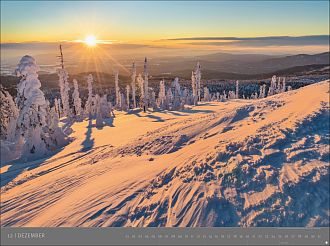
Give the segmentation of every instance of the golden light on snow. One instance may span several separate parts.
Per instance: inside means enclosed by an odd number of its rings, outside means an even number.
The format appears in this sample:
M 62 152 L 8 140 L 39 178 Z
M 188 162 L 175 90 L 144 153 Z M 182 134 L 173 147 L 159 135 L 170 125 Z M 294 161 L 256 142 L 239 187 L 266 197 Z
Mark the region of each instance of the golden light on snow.
M 91 46 L 96 46 L 97 42 L 96 37 L 94 35 L 90 35 L 86 37 L 84 41 L 86 45 L 90 46 L 93 47 Z

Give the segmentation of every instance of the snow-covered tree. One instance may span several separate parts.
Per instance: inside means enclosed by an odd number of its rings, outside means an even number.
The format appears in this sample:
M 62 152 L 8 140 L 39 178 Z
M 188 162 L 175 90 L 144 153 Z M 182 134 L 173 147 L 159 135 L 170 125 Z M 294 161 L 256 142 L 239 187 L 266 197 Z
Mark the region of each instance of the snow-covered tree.
M 201 66 L 199 62 L 198 61 L 195 71 L 195 75 L 196 85 L 196 89 L 197 93 L 198 101 L 201 101 Z
M 60 109 L 59 111 L 59 105 L 58 100 L 56 97 L 54 100 L 54 106 L 55 110 L 58 115 L 59 118 L 60 116 L 60 111 L 59 113 Z
M 139 74 L 137 78 L 137 82 L 139 87 L 140 95 L 140 107 L 144 109 L 145 110 L 146 110 L 145 99 L 145 90 L 144 81 L 141 74 Z
M 235 98 L 238 99 L 239 99 L 239 82 L 237 79 L 236 84 L 236 89 Z
M 121 98 L 120 94 L 119 81 L 119 73 L 117 69 L 115 72 L 115 88 L 116 104 L 116 108 L 119 108 L 117 109 L 121 108 L 121 103 L 120 105 Z
M 282 86 L 282 90 L 281 91 L 282 93 L 286 91 L 286 79 L 284 76 L 282 83 L 283 83 Z
M 158 97 L 159 103 L 158 107 L 163 110 L 166 109 L 167 109 L 166 102 L 166 93 L 165 84 L 164 80 L 161 80 L 160 83 L 159 89 L 159 93 Z
M 183 105 L 188 104 L 190 104 L 189 99 L 189 93 L 187 88 L 184 88 L 184 90 L 182 92 L 181 100 L 183 104 Z
M 95 96 L 95 100 L 96 116 L 96 126 L 99 127 L 103 126 L 103 120 L 101 106 L 101 100 L 99 95 L 98 94 Z
M 276 94 L 277 94 L 282 92 L 281 77 L 278 77 L 278 80 L 276 90 Z
M 275 94 L 276 92 L 277 85 L 276 82 L 276 75 L 274 75 L 271 80 L 271 83 L 268 91 L 268 95 L 266 96 L 271 96 Z
M 266 84 L 262 84 L 264 85 L 260 86 L 259 93 L 259 98 L 265 98 L 266 96 Z
M 291 91 L 292 89 L 292 87 L 291 86 L 287 86 L 287 91 Z
M 225 89 L 223 92 L 222 98 L 223 96 L 223 100 L 227 100 L 227 95 Z
M 63 111 L 61 105 L 61 99 L 59 98 L 60 99 L 55 98 L 55 102 L 53 102 L 57 105 L 56 108 L 57 112 L 59 116 L 60 119 L 63 115 Z
M 156 94 L 154 90 L 152 89 L 150 93 L 150 104 L 153 109 L 153 111 L 157 111 L 158 109 L 156 101 Z
M 18 128 L 25 140 L 22 152 L 22 157 L 25 159 L 33 159 L 43 157 L 47 152 L 45 136 L 43 129 L 45 125 L 45 119 L 46 111 L 45 113 L 46 101 L 43 92 L 40 90 L 41 84 L 38 78 L 38 73 L 39 69 L 34 58 L 27 55 L 22 57 L 16 69 L 16 75 L 21 78 L 17 88 L 19 115 L 17 123 Z
M 129 97 L 130 91 L 130 87 L 128 84 L 126 87 L 126 105 L 127 109 L 125 110 L 129 111 L 130 105 Z
M 47 146 L 51 149 L 57 149 L 57 148 L 65 146 L 68 142 L 67 136 L 65 135 L 63 131 L 59 126 L 59 118 L 58 114 L 55 109 L 55 106 L 51 108 L 49 113 L 50 117 L 49 123 L 47 124 L 48 128 L 48 132 L 49 136 L 47 140 L 46 138 Z
M 211 101 L 211 98 L 209 90 L 207 87 L 204 87 L 204 101 L 207 102 Z
M 93 78 L 92 74 L 90 74 L 87 76 L 88 92 L 88 96 L 87 101 L 85 105 L 85 116 L 89 117 L 91 119 L 93 116 L 93 106 L 94 108 L 93 101 L 94 101 L 93 96 Z
M 61 98 L 61 101 L 63 105 L 63 116 L 68 117 L 72 116 L 71 115 L 71 113 L 69 101 L 69 89 L 70 91 L 69 85 L 68 78 L 69 80 L 68 72 L 63 68 L 59 69 L 58 70 L 59 82 Z
M 172 86 L 174 90 L 173 98 L 172 109 L 175 110 L 179 110 L 181 107 L 181 90 L 179 82 L 179 79 L 176 77 L 173 82 L 172 85 Z
M 109 117 L 111 112 L 110 113 L 110 108 L 109 104 L 107 100 L 107 96 L 106 94 L 102 96 L 100 100 L 101 106 L 101 110 L 102 118 L 106 118 Z
M 194 71 L 192 71 L 191 81 L 192 83 L 192 88 L 193 104 L 196 105 L 197 105 L 198 98 L 197 94 L 197 90 L 196 79 Z
M 220 93 L 218 92 L 216 92 L 216 100 L 219 101 L 220 101 Z
M 228 99 L 235 99 L 236 97 L 236 95 L 234 91 L 229 91 L 228 94 Z
M 124 93 L 120 93 L 120 109 L 121 111 L 125 111 L 127 110 L 126 99 Z
M 258 95 L 257 92 L 256 92 L 252 94 L 250 98 L 253 99 L 258 99 Z
M 144 105 L 145 103 L 146 107 L 148 107 L 149 99 L 149 95 L 148 91 L 149 87 L 148 82 L 149 75 L 148 70 L 148 65 L 147 58 L 145 58 L 144 65 L 144 101 L 145 99 Z
M 2 90 L 0 92 L 1 105 L 0 109 L 1 137 L 1 138 L 11 142 L 15 141 L 16 137 L 16 128 L 19 111 L 15 102 L 13 98 L 8 91 Z
M 136 108 L 137 107 L 136 102 L 136 67 L 134 62 L 133 61 L 132 70 L 131 80 L 132 94 L 133 104 L 133 108 Z
M 172 106 L 173 102 L 173 94 L 171 89 L 170 87 L 167 91 L 166 98 L 166 104 L 169 110 Z
M 73 98 L 74 104 L 74 108 L 76 116 L 80 116 L 82 115 L 82 111 L 81 100 L 79 93 L 78 83 L 76 79 L 73 80 L 74 87 Z

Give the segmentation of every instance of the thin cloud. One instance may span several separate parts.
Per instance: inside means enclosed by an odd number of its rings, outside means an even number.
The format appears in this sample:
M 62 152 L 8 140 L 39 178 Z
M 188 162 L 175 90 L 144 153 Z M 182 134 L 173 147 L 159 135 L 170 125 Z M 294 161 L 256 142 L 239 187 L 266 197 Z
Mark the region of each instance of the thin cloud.
M 259 37 L 201 37 L 181 38 L 171 39 L 167 39 L 173 41 L 200 41 L 198 42 L 190 42 L 184 44 L 197 45 L 202 45 L 225 46 L 246 46 L 253 47 L 276 46 L 306 46 L 311 45 L 315 46 L 324 45 L 329 45 L 329 35 L 311 35 L 309 36 L 299 36 L 295 37 L 289 36 L 281 36 Z

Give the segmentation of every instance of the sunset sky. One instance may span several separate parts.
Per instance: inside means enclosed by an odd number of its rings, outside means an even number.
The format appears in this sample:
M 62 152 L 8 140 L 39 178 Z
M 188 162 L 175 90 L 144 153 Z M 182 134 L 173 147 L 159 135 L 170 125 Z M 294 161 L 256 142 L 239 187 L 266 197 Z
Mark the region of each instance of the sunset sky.
M 1 1 L 1 44 L 41 42 L 47 43 L 82 42 L 90 35 L 100 44 L 111 44 L 112 48 L 117 44 L 123 45 L 127 48 L 136 47 L 133 45 L 142 45 L 155 48 L 177 48 L 181 49 L 255 53 L 317 53 L 329 50 L 329 1 L 210 1 L 206 2 L 194 1 L 140 1 L 136 2 L 132 1 L 119 2 L 109 1 Z
M 1 1 L 1 42 L 55 41 L 64 40 L 74 40 L 81 39 L 89 34 L 95 34 L 98 39 L 107 40 L 130 41 L 156 40 L 183 37 L 225 36 L 244 37 L 269 36 L 295 36 L 329 34 L 329 1 L 291 2 L 279 1 L 248 2 L 242 1 L 226 2 L 222 1 L 212 2 L 189 2 L 185 1 L 179 2 L 113 2 L 65 1 L 61 2 L 57 1 L 32 2 L 24 1 Z

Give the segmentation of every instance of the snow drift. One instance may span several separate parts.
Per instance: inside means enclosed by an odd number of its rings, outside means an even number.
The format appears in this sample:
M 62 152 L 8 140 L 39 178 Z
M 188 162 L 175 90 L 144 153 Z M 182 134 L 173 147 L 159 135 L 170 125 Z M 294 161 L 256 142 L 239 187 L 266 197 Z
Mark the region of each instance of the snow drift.
M 54 156 L 42 160 L 26 163 L 6 163 L 1 166 L 1 226 L 151 226 L 188 227 L 211 226 L 239 226 L 243 227 L 258 226 L 329 226 L 329 80 L 296 90 L 257 100 L 244 100 L 236 99 L 226 102 L 205 103 L 182 111 L 144 112 L 118 113 L 116 117 L 104 122 L 103 127 L 97 127 L 94 120 L 74 123 L 72 136 L 75 140 Z

